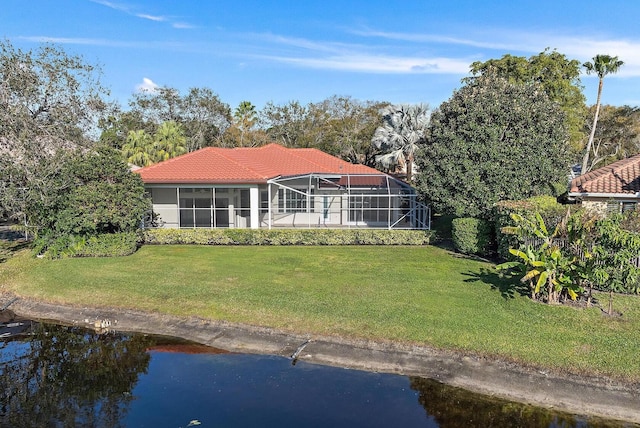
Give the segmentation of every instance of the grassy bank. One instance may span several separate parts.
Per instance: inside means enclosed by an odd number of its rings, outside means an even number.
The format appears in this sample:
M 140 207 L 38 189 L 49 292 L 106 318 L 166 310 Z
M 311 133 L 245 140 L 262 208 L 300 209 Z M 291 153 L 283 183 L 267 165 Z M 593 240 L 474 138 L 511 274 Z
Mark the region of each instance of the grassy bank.
M 461 257 L 435 247 L 241 247 L 145 246 L 132 256 L 119 258 L 42 260 L 23 252 L 0 266 L 0 290 L 53 302 L 132 308 L 178 315 L 190 315 L 310 333 L 403 341 L 477 353 L 572 372 L 606 375 L 640 382 L 640 299 L 634 296 L 616 296 L 615 308 L 625 314 L 621 317 L 605 317 L 598 308 L 552 307 L 536 303 L 509 291 L 490 271 L 492 265 Z

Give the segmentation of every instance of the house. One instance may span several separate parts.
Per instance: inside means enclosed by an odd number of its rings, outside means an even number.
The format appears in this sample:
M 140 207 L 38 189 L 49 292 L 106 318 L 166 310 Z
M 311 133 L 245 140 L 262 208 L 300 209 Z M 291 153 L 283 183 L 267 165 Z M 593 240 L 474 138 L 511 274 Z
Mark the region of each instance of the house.
M 635 209 L 640 199 L 640 154 L 618 161 L 574 178 L 570 185 L 569 197 L 581 202 L 583 206 L 604 214 L 608 212 L 623 212 L 628 210 Z
M 416 191 L 406 183 L 367 166 L 349 163 L 316 149 L 300 148 L 286 148 L 276 143 L 256 148 L 220 148 L 208 147 L 153 165 L 136 170 L 141 177 L 152 199 L 154 213 L 160 227 L 183 228 L 254 228 L 293 227 L 367 227 L 393 229 L 428 229 L 430 225 L 430 209 L 418 201 Z

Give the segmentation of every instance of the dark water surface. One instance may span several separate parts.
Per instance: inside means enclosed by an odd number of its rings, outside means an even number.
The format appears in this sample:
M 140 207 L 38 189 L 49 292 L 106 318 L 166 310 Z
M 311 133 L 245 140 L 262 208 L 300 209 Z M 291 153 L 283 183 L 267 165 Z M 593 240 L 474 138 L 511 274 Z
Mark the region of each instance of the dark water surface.
M 613 427 L 634 425 L 585 418 L 495 399 L 444 385 L 428 379 L 366 372 L 316 365 L 300 361 L 293 365 L 291 360 L 280 357 L 236 354 L 166 338 L 112 333 L 98 333 L 75 327 L 33 324 L 21 334 L 8 337 L 0 344 L 0 427 L 167 427 L 174 428 L 190 426 L 213 427 L 550 427 Z

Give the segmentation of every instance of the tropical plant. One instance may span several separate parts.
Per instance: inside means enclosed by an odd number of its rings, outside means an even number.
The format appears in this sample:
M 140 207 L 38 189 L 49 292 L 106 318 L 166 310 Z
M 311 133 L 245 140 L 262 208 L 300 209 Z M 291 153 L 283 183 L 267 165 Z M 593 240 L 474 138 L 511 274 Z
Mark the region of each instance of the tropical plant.
M 376 161 L 386 169 L 402 165 L 406 171 L 407 181 L 411 183 L 414 165 L 414 158 L 419 146 L 426 143 L 427 131 L 430 121 L 430 111 L 427 105 L 423 104 L 408 105 L 402 104 L 384 107 L 381 111 L 383 125 L 377 128 L 372 139 L 372 144 L 378 149 L 386 153 L 376 157 Z
M 132 131 L 134 130 L 128 132 L 125 142 L 122 148 L 122 152 L 127 162 L 140 167 L 151 165 L 153 161 L 150 151 L 150 148 L 153 143 L 152 137 L 143 130 Z
M 613 315 L 613 295 L 617 292 L 633 292 L 637 293 L 639 289 L 640 269 L 634 264 L 634 260 L 640 255 L 640 237 L 638 233 L 628 231 L 621 228 L 622 215 L 615 215 L 596 221 L 595 226 L 597 241 L 592 250 L 594 262 L 593 269 L 589 278 L 598 288 L 609 293 L 608 315 Z
M 601 103 L 601 99 L 604 77 L 609 74 L 615 74 L 625 62 L 619 60 L 617 56 L 601 55 L 597 55 L 593 58 L 593 62 L 585 62 L 583 66 L 588 74 L 596 73 L 599 79 L 596 105 L 593 122 L 582 164 L 582 174 L 586 173 L 589 165 L 589 158 L 596 130 Z
M 162 124 L 154 136 L 153 146 L 154 150 L 152 157 L 155 162 L 160 162 L 186 153 L 186 139 L 183 133 L 181 125 L 173 121 L 167 121 Z
M 530 285 L 532 299 L 539 299 L 546 295 L 547 304 L 558 304 L 563 293 L 575 301 L 582 289 L 573 279 L 572 272 L 575 268 L 576 257 L 567 257 L 557 243 L 557 238 L 563 225 L 558 225 L 553 232 L 549 233 L 544 221 L 539 213 L 535 213 L 535 219 L 529 219 L 518 214 L 511 214 L 516 226 L 502 228 L 503 233 L 514 234 L 526 237 L 535 243 L 528 243 L 522 248 L 509 250 L 518 260 L 506 262 L 496 266 L 497 270 L 517 269 L 525 272 L 520 281 Z

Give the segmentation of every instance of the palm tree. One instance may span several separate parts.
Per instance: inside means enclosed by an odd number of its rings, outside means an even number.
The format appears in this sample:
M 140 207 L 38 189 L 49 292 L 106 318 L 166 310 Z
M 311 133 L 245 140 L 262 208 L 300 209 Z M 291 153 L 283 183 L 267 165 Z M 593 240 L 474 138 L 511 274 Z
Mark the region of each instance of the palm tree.
M 173 121 L 165 121 L 160 127 L 154 135 L 154 152 L 151 156 L 155 162 L 163 161 L 186 153 L 186 138 L 184 135 L 181 125 Z
M 138 166 L 146 166 L 151 165 L 153 161 L 149 153 L 149 149 L 153 143 L 151 136 L 147 134 L 144 130 L 136 130 L 138 131 L 131 130 L 128 134 L 125 143 L 122 148 L 123 155 L 129 163 Z
M 255 124 L 257 119 L 257 114 L 254 106 L 251 102 L 247 101 L 242 101 L 239 105 L 234 112 L 234 116 L 236 123 L 237 128 L 240 130 L 240 146 L 244 146 L 244 138 L 245 134 L 251 130 Z
M 597 55 L 593 58 L 593 62 L 585 62 L 583 66 L 588 74 L 596 73 L 599 78 L 599 82 L 596 105 L 593 123 L 583 160 L 581 172 L 583 174 L 587 172 L 589 157 L 595 134 L 599 113 L 601 101 L 601 96 L 604 78 L 606 75 L 616 73 L 624 63 L 623 61 L 619 60 L 617 56 L 601 55 Z
M 430 120 L 430 112 L 428 106 L 424 104 L 400 105 L 388 106 L 382 109 L 383 125 L 377 128 L 372 139 L 372 144 L 377 148 L 387 153 L 376 157 L 376 162 L 386 168 L 400 165 L 404 165 L 408 182 L 412 182 L 412 172 L 415 153 L 419 145 L 425 141 L 427 128 Z

